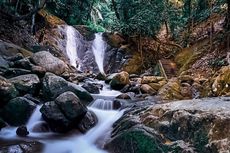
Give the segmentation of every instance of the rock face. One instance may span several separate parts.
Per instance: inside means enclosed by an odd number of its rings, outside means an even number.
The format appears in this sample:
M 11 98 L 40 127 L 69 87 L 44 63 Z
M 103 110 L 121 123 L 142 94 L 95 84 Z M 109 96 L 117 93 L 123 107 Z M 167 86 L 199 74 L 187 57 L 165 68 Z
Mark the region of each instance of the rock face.
M 63 73 L 64 73 L 67 68 L 67 66 L 63 61 L 58 58 L 55 57 L 50 53 L 46 51 L 42 51 L 35 53 L 31 58 L 33 62 L 37 65 L 42 67 L 46 69 L 46 71 L 51 72 L 55 74 L 59 75 Z
M 119 73 L 118 73 L 114 76 L 110 82 L 110 85 L 112 89 L 120 90 L 121 89 L 126 85 L 130 83 L 129 78 L 129 74 L 127 72 L 123 71 Z
M 75 84 L 69 82 L 62 78 L 51 73 L 46 73 L 45 77 L 43 79 L 43 85 L 42 90 L 43 88 L 43 94 L 44 98 L 45 98 L 49 100 L 53 100 L 59 95 L 62 93 L 67 92 L 65 91 L 70 91 L 77 95 L 80 99 L 86 102 L 91 102 L 93 99 L 93 97 L 83 88 L 82 87 Z
M 186 100 L 173 102 L 165 104 L 158 104 L 150 107 L 145 105 L 144 107 L 137 106 L 138 109 L 133 109 L 129 111 L 119 120 L 115 124 L 111 139 L 105 147 L 112 153 L 129 153 L 136 152 L 134 153 L 173 152 L 197 152 L 201 153 L 205 152 L 210 153 L 228 152 L 230 149 L 229 141 L 230 135 L 230 98 L 209 98 L 211 99 L 191 100 Z
M 44 119 L 50 126 L 53 131 L 58 132 L 68 132 L 66 131 L 73 129 L 71 128 L 77 127 L 77 125 L 83 118 L 87 112 L 87 108 L 81 103 L 79 99 L 74 93 L 70 92 L 66 92 L 57 97 L 55 101 L 48 102 L 44 104 L 40 110 Z
M 26 123 L 30 117 L 33 112 L 33 111 L 36 107 L 36 105 L 31 101 L 23 97 L 18 97 L 11 100 L 6 104 L 4 108 L 0 110 L 0 114 L 4 120 L 5 121 L 10 125 L 14 126 L 18 126 L 26 124 Z
M 33 74 L 29 74 L 27 75 L 23 75 L 16 77 L 10 79 L 10 80 L 14 85 L 18 91 L 22 94 L 24 94 L 29 93 L 33 95 L 34 94 L 38 92 L 39 88 L 40 81 L 37 75 Z
M 0 94 L 1 100 L 0 107 L 2 106 L 10 100 L 14 98 L 19 94 L 18 92 L 12 83 L 6 79 L 0 76 Z

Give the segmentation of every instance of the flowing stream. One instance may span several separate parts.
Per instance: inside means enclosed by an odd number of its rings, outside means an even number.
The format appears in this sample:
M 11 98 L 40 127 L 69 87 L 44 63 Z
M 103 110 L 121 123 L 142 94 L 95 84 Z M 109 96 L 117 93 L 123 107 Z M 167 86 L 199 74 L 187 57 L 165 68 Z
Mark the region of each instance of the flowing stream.
M 109 136 L 112 129 L 112 124 L 123 115 L 123 111 L 117 110 L 113 110 L 113 104 L 112 100 L 104 99 L 101 98 L 96 100 L 88 106 L 88 109 L 94 112 L 98 118 L 98 122 L 96 126 L 91 129 L 85 134 L 79 134 L 79 132 L 74 133 L 74 132 L 68 135 L 63 135 L 51 132 L 43 133 L 39 132 L 39 133 L 33 131 L 33 128 L 38 124 L 43 122 L 40 111 L 41 106 L 37 106 L 30 118 L 26 126 L 27 126 L 28 130 L 30 133 L 26 139 L 34 140 L 42 142 L 45 146 L 43 152 L 44 153 L 108 153 L 102 149 L 104 144 Z M 25 138 L 18 137 L 16 134 L 16 127 L 7 127 L 2 129 L 0 133 L 0 137 L 8 140 L 22 140 Z M 120 93 L 118 92 L 111 91 L 111 94 L 109 94 L 108 86 L 104 86 L 101 93 L 106 92 L 109 99 L 116 96 Z

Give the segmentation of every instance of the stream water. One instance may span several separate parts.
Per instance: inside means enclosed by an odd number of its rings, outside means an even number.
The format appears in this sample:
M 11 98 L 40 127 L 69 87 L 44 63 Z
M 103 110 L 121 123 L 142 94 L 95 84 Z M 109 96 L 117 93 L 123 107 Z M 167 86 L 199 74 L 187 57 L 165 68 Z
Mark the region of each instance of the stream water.
M 25 138 L 18 137 L 16 134 L 16 127 L 9 127 L 3 128 L 0 132 L 0 138 L 7 140 L 34 140 L 39 141 L 43 143 L 45 147 L 44 148 L 43 153 L 106 153 L 106 151 L 102 149 L 105 142 L 107 138 L 109 138 L 113 123 L 123 115 L 123 111 L 113 109 L 113 98 L 114 98 L 121 93 L 117 91 L 110 90 L 108 85 L 107 85 L 102 82 L 96 82 L 103 84 L 103 88 L 100 92 L 100 94 L 94 95 L 95 101 L 91 103 L 88 107 L 88 109 L 94 112 L 98 119 L 98 124 L 86 133 L 82 134 L 77 131 L 66 135 L 63 135 L 51 132 L 35 132 L 34 129 L 38 124 L 42 124 L 43 120 L 40 111 L 41 106 L 37 106 L 30 118 L 26 126 L 30 134 Z M 75 32 L 74 28 L 70 26 L 66 26 L 67 40 L 66 51 L 70 60 L 70 64 L 79 69 L 81 65 L 76 61 L 78 61 L 77 50 L 77 44 Z M 96 62 L 101 73 L 104 73 L 103 64 L 105 47 L 105 43 L 102 39 L 102 34 L 96 34 L 96 37 L 93 43 L 92 47 Z
M 98 119 L 97 125 L 90 130 L 85 134 L 81 134 L 78 132 L 73 132 L 67 135 L 61 135 L 53 132 L 41 133 L 34 132 L 33 129 L 37 124 L 43 122 L 40 111 L 41 106 L 37 106 L 30 118 L 26 126 L 27 126 L 28 130 L 30 133 L 26 139 L 39 141 L 45 144 L 45 147 L 43 153 L 106 153 L 106 151 L 102 149 L 104 144 L 109 136 L 112 128 L 112 124 L 123 115 L 123 111 L 113 110 L 113 104 L 112 100 L 108 100 L 116 96 L 120 93 L 112 91 L 109 95 L 109 91 L 105 85 L 102 90 L 106 93 L 109 98 L 103 99 L 97 99 L 92 103 L 88 107 L 89 110 L 93 111 L 96 115 Z M 0 137 L 6 140 L 19 140 L 24 139 L 16 135 L 16 127 L 7 127 L 2 129 L 0 133 Z

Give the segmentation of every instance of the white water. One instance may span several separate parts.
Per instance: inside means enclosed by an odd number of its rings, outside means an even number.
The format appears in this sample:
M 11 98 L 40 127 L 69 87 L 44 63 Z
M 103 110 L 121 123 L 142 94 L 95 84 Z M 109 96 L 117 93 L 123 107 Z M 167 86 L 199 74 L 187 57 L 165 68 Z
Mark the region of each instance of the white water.
M 92 49 L 94 54 L 95 60 L 97 64 L 99 71 L 103 74 L 105 74 L 104 69 L 104 56 L 106 47 L 106 43 L 103 40 L 102 33 L 96 33 L 95 36 L 95 38 L 93 42 Z
M 42 122 L 40 110 L 41 107 L 39 106 L 35 109 L 28 122 L 26 126 L 27 126 L 30 133 L 27 139 L 34 139 L 42 142 L 45 146 L 43 153 L 107 153 L 105 150 L 101 149 L 106 141 L 110 135 L 112 128 L 113 123 L 122 116 L 123 112 L 124 111 L 112 110 L 113 103 L 109 100 L 99 99 L 94 101 L 92 105 L 87 108 L 92 111 L 97 115 L 98 121 L 97 125 L 90 130 L 85 134 L 72 134 L 67 136 L 55 137 L 57 134 L 51 132 L 43 133 L 37 133 L 32 131 L 33 127 Z M 16 127 L 5 127 L 0 132 L 0 137 L 4 139 L 9 140 L 24 139 L 16 136 Z M 109 93 L 108 87 L 105 87 L 108 96 L 114 97 L 114 92 Z
M 80 70 L 81 67 L 79 57 L 78 59 L 77 50 L 77 46 L 78 44 L 76 34 L 76 30 L 71 26 L 66 26 L 66 33 L 67 37 L 66 48 L 66 52 L 70 60 L 70 64 L 79 70 Z

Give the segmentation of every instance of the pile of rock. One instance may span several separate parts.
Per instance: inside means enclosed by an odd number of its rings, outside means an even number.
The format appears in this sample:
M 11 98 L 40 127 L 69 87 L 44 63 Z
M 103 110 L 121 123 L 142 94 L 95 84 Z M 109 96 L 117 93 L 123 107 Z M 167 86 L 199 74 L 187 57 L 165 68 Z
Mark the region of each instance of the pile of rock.
M 19 126 L 17 131 L 18 135 L 24 136 L 28 135 L 25 125 L 33 112 L 37 105 L 42 105 L 40 110 L 43 118 L 48 124 L 51 130 L 57 132 L 66 132 L 77 127 L 80 131 L 85 132 L 91 128 L 96 124 L 97 120 L 96 116 L 92 112 L 87 109 L 86 105 L 94 99 L 87 90 L 76 84 L 67 80 L 72 77 L 65 74 L 71 74 L 71 68 L 64 62 L 47 51 L 42 51 L 35 53 L 30 52 L 17 46 L 8 43 L 0 42 L 0 97 L 2 97 L 0 104 L 0 128 L 4 127 L 6 123 L 11 126 Z

